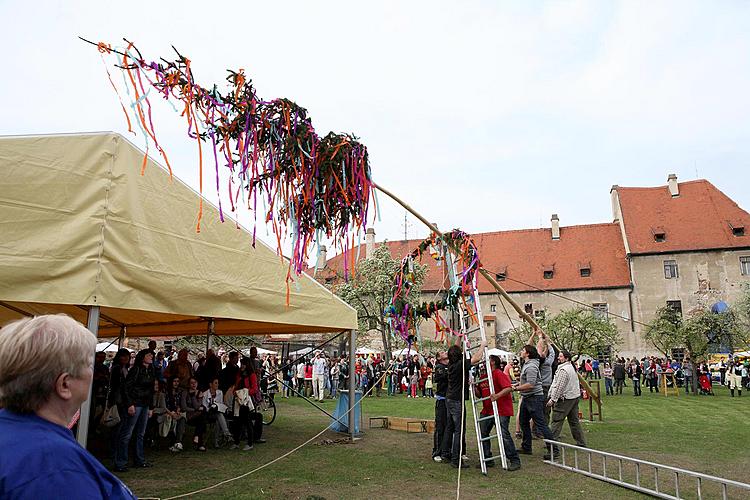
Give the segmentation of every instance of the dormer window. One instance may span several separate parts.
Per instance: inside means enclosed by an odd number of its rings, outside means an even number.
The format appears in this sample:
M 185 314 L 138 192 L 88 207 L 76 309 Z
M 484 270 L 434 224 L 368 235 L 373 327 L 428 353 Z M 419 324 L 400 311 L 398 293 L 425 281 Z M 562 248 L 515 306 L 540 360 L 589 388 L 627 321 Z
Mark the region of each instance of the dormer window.
M 591 266 L 590 262 L 579 262 L 578 266 L 579 268 L 579 272 L 581 277 L 590 277 L 591 275 Z
M 657 227 L 652 227 L 651 230 L 655 242 L 662 242 L 666 241 L 666 231 L 663 227 L 659 226 L 655 226 Z
M 733 236 L 738 237 L 745 236 L 745 224 L 740 221 L 733 221 L 729 220 L 729 225 L 732 231 Z
M 504 281 L 506 280 L 507 272 L 507 266 L 503 266 L 498 269 L 498 270 L 495 275 L 496 280 L 499 281 Z
M 550 265 L 552 266 L 543 266 L 543 278 L 546 279 L 552 279 L 554 275 L 554 265 Z

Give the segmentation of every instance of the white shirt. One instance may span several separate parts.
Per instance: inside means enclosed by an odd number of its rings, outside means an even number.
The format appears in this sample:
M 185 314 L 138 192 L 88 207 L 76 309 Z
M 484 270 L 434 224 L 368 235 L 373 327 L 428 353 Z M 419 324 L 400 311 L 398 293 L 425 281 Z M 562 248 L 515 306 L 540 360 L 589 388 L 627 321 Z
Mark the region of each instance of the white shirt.
M 325 358 L 319 357 L 320 358 L 316 358 L 313 364 L 313 374 L 316 375 L 325 375 L 325 371 L 327 364 Z
M 305 367 L 304 363 L 301 363 L 297 365 L 297 378 L 305 378 Z

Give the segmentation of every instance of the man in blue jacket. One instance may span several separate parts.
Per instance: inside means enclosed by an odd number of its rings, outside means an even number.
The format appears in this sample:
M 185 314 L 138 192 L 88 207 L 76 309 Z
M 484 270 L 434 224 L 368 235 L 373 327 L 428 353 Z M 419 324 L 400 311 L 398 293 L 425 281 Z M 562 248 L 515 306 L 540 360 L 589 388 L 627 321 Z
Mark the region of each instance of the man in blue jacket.
M 135 498 L 128 488 L 82 447 L 77 443 L 68 427 L 83 402 L 87 399 L 93 375 L 92 364 L 96 340 L 94 335 L 70 317 L 62 315 L 49 315 L 19 320 L 0 328 L 0 407 L 5 408 L 0 411 L 0 499 L 49 498 L 93 499 L 97 498 L 128 499 Z

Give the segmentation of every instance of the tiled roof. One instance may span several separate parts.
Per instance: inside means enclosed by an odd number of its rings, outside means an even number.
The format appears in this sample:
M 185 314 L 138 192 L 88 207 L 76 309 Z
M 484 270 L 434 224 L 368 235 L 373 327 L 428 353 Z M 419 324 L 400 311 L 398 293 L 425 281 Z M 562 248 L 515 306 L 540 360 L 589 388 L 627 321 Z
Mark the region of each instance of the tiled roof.
M 630 283 L 625 252 L 618 223 L 601 224 L 561 227 L 559 240 L 552 240 L 550 228 L 479 233 L 473 236 L 478 247 L 483 266 L 492 273 L 505 272 L 507 279 L 500 284 L 509 292 L 532 291 L 535 287 L 546 290 L 582 289 L 618 287 L 628 287 Z M 443 267 L 425 254 L 422 261 L 429 266 L 428 275 L 423 290 L 432 291 L 447 287 Z M 394 257 L 400 258 L 416 248 L 420 240 L 385 242 Z M 329 260 L 322 276 L 331 276 L 334 272 L 343 277 L 343 255 L 337 255 Z M 480 293 L 493 293 L 495 289 L 481 276 L 479 282 Z M 581 267 L 590 269 L 590 277 L 581 277 Z M 552 279 L 544 279 L 544 270 L 553 270 Z M 364 244 L 360 252 L 360 258 L 365 258 Z
M 630 251 L 634 254 L 744 247 L 750 246 L 750 215 L 706 179 L 678 183 L 679 196 L 672 198 L 667 186 L 646 188 L 616 187 L 619 197 L 622 216 Z M 735 236 L 733 233 L 733 227 L 745 227 L 745 236 Z M 657 242 L 655 234 L 664 233 L 664 241 Z

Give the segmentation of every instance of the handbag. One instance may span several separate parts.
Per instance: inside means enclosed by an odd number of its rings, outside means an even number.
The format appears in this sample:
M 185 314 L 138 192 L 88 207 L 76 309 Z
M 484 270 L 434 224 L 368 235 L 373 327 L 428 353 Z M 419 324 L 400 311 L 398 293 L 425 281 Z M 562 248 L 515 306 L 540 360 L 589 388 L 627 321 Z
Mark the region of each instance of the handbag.
M 120 423 L 121 419 L 117 405 L 113 404 L 105 409 L 100 422 L 104 427 L 113 427 Z
M 111 383 L 105 400 L 105 410 L 101 418 L 100 423 L 102 426 L 110 428 L 118 425 L 121 421 L 117 404 L 113 404 L 109 407 L 109 400 L 111 393 Z

